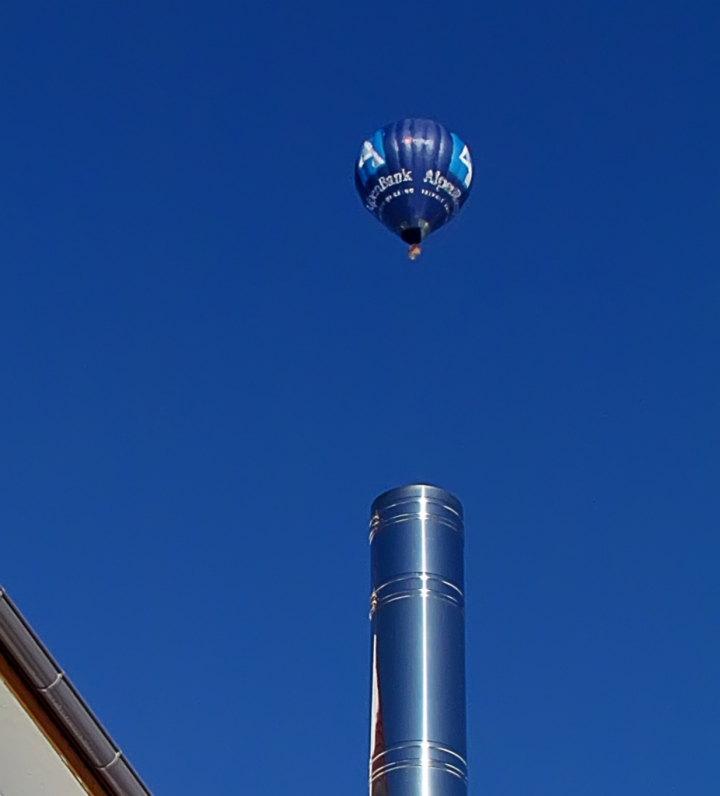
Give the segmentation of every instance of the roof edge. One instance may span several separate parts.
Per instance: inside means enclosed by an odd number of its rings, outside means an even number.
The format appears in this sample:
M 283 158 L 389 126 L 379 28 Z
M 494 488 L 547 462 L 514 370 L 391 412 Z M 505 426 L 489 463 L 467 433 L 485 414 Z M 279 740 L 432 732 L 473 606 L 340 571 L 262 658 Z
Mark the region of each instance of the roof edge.
M 153 796 L 35 633 L 2 587 L 0 587 L 0 643 L 25 678 L 40 702 L 82 754 L 91 770 L 112 796 Z

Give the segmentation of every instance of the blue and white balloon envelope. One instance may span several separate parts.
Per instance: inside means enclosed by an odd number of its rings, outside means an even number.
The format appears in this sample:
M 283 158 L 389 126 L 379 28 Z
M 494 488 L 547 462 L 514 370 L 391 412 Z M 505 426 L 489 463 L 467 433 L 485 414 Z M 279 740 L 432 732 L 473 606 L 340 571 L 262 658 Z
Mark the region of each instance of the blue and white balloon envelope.
M 420 252 L 420 244 L 425 237 L 451 220 L 459 211 L 469 196 L 473 178 L 473 165 L 468 147 L 457 135 L 448 131 L 442 124 L 426 119 L 406 118 L 377 130 L 363 145 L 355 169 L 355 183 L 361 198 L 367 209 L 382 223 L 410 246 L 409 256 L 414 259 Z

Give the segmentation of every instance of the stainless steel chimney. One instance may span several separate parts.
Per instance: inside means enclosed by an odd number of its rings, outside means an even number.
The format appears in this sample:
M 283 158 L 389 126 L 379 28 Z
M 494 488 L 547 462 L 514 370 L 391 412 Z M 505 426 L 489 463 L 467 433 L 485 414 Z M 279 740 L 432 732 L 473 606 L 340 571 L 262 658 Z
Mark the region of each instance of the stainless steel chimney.
M 467 796 L 463 569 L 463 508 L 456 498 L 440 488 L 424 485 L 411 485 L 387 491 L 374 501 L 371 512 L 370 535 L 372 570 L 371 616 L 372 638 L 372 677 L 369 796 Z

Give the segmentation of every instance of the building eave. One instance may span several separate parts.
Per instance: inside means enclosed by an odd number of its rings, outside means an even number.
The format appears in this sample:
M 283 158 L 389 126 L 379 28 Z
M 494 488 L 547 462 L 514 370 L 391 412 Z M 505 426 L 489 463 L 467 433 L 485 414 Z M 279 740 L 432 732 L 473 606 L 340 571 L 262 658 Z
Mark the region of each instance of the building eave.
M 80 755 L 84 764 L 110 796 L 151 796 L 150 792 L 106 731 L 6 593 L 4 589 L 0 588 L 0 649 L 27 686 L 40 708 L 45 711 L 65 738 Z M 36 720 L 42 729 L 42 717 L 35 716 Z

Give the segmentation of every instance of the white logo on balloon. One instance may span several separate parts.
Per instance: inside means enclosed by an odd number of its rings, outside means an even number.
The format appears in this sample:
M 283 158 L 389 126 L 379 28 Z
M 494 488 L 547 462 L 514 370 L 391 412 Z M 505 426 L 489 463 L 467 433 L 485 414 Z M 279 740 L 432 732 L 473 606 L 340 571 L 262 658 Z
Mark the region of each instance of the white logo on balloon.
M 472 180 L 473 170 L 470 153 L 466 144 L 459 156 L 459 160 L 467 167 L 467 174 L 463 182 L 466 188 L 469 188 Z
M 370 160 L 373 168 L 376 169 L 385 164 L 385 160 L 379 155 L 372 145 L 371 141 L 365 141 L 362 148 L 358 165 L 358 169 L 362 169 L 365 163 Z

